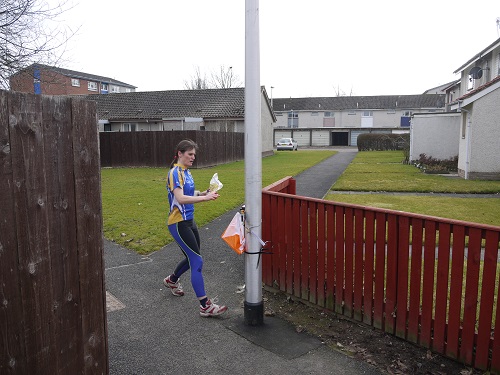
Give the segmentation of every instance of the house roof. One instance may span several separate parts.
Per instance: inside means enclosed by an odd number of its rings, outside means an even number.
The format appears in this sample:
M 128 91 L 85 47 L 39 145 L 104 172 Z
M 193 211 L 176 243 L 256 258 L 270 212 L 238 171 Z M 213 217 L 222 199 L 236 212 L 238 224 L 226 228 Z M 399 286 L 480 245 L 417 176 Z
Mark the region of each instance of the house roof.
M 444 107 L 445 101 L 445 94 L 423 94 L 421 95 L 400 95 L 378 96 L 351 96 L 329 97 L 290 98 L 284 99 L 278 98 L 273 100 L 273 109 L 278 112 L 295 110 L 298 111 L 352 110 L 361 109 L 369 110 L 376 109 L 394 109 L 399 108 L 403 109 L 422 108 L 440 108 Z
M 498 82 L 500 82 L 500 76 L 497 76 L 490 81 L 480 86 L 473 90 L 472 90 L 458 98 L 457 101 L 458 101 L 471 97 L 476 94 L 482 91 Z
M 97 101 L 98 118 L 105 120 L 144 119 L 156 120 L 188 117 L 203 118 L 244 118 L 244 88 L 229 88 L 227 89 L 179 90 L 101 94 L 84 95 L 86 99 Z
M 430 94 L 435 93 L 442 92 L 449 88 L 451 86 L 453 86 L 461 81 L 459 79 L 441 85 L 427 90 L 422 94 Z
M 454 71 L 455 74 L 462 71 L 464 69 L 472 63 L 479 59 L 483 56 L 488 53 L 499 45 L 500 45 L 500 38 L 499 38 L 487 47 L 477 54 L 475 55 L 465 63 Z
M 129 88 L 136 88 L 138 87 L 113 79 L 108 77 L 91 74 L 57 67 L 36 63 L 38 64 L 33 64 L 17 73 L 18 74 L 23 71 L 27 70 L 36 69 L 43 69 L 52 71 L 63 75 L 68 77 L 87 80 L 88 81 L 96 81 L 104 83 L 113 84 Z

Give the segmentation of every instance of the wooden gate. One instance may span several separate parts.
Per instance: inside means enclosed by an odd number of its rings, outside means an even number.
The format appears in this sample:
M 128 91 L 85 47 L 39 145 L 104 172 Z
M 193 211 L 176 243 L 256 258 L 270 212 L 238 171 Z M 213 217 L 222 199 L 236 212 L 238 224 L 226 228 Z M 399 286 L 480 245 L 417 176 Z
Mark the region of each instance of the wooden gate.
M 104 278 L 99 154 L 96 109 L 96 103 L 79 99 L 59 96 L 55 97 L 0 91 L 0 340 L 0 374 L 107 374 L 109 369 Z

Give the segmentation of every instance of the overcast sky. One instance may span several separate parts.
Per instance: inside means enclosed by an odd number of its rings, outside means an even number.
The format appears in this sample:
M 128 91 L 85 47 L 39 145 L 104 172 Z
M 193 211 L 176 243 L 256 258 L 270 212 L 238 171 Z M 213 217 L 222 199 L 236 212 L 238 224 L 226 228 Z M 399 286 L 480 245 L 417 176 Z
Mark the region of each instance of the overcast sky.
M 274 98 L 324 96 L 335 96 L 338 91 L 348 95 L 394 95 L 421 94 L 426 90 L 460 78 L 452 73 L 477 53 L 499 38 L 496 20 L 500 15 L 500 0 L 486 0 L 470 3 L 445 0 L 423 0 L 412 2 L 397 0 L 336 1 L 332 0 L 260 0 L 260 82 Z M 68 0 L 76 6 L 61 17 L 61 21 L 74 29 L 80 27 L 77 35 L 69 42 L 65 56 L 64 68 L 110 77 L 137 86 L 137 91 L 173 90 L 185 88 L 184 83 L 194 75 L 196 67 L 208 77 L 222 66 L 231 67 L 244 86 L 245 64 L 245 0 L 143 0 L 137 3 L 118 0 Z

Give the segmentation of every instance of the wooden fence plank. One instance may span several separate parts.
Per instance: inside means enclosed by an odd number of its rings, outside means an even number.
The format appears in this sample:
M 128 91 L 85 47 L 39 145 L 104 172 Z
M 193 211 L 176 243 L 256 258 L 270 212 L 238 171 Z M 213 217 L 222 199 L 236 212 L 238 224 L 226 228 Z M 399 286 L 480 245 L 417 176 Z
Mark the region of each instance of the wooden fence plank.
M 461 225 L 454 225 L 452 230 L 453 236 L 451 267 L 450 293 L 447 334 L 446 355 L 454 359 L 458 359 L 459 347 L 459 336 L 461 324 L 462 294 L 464 279 L 464 260 L 465 238 L 465 228 Z
M 284 230 L 286 247 L 284 271 L 285 277 L 285 287 L 288 294 L 293 294 L 293 256 L 294 252 L 292 226 L 292 199 L 288 198 L 284 198 Z
M 423 274 L 422 297 L 421 332 L 420 339 L 420 343 L 423 347 L 430 348 L 432 343 L 432 320 L 433 312 L 434 290 L 434 273 L 436 244 L 436 222 L 432 220 L 425 220 L 424 265 Z
M 315 202 L 309 202 L 309 233 L 310 241 L 309 264 L 309 302 L 316 304 L 317 300 L 317 251 L 318 247 L 317 242 L 318 238 L 317 233 L 317 206 Z
M 397 302 L 397 283 L 398 249 L 397 245 L 398 241 L 398 218 L 393 214 L 389 214 L 387 217 L 387 269 L 385 312 L 385 326 L 384 328 L 386 332 L 393 334 L 395 333 L 395 321 Z
M 375 242 L 374 238 L 375 232 L 375 215 L 373 211 L 365 211 L 365 245 L 364 249 L 365 255 L 364 289 L 363 300 L 363 322 L 372 326 L 373 322 L 374 280 L 375 265 L 374 248 Z
M 282 291 L 286 291 L 286 263 L 287 249 L 285 233 L 285 225 L 279 225 L 276 229 L 278 234 L 279 248 L 278 278 L 279 289 Z M 278 223 L 285 223 L 285 208 L 284 199 L 279 199 L 277 203 L 277 207 L 278 217 L 279 218 Z
M 23 319 L 23 301 L 21 295 L 20 271 L 18 266 L 16 230 L 13 230 L 16 222 L 15 211 L 14 191 L 16 188 L 14 182 L 12 160 L 12 146 L 9 135 L 9 112 L 10 106 L 9 97 L 5 91 L 0 91 L 0 192 L 0 247 L 0 294 L 2 301 L 0 308 L 0 374 L 25 374 L 29 373 L 26 366 L 26 349 L 25 336 L 18 334 L 24 330 Z
M 335 268 L 336 279 L 335 284 L 335 311 L 342 314 L 344 305 L 344 248 L 345 244 L 344 237 L 345 239 L 344 230 L 344 212 L 343 207 L 339 206 L 335 206 L 335 222 L 336 226 L 335 231 L 335 261 L 336 259 Z
M 56 355 L 54 366 L 63 372 L 72 373 L 78 373 L 84 366 L 84 362 L 82 345 L 81 314 L 79 303 L 80 297 L 78 258 L 74 255 L 77 251 L 77 229 L 76 220 L 74 166 L 72 139 L 71 99 L 63 96 L 44 96 L 42 100 L 42 117 L 44 133 L 44 157 L 46 166 L 51 166 L 45 170 L 45 182 L 49 188 L 47 198 L 47 208 L 48 212 L 52 286 L 53 290 L 53 311 L 55 322 L 53 330 L 55 338 L 53 350 Z
M 317 268 L 317 304 L 322 307 L 324 307 L 326 303 L 326 298 L 325 294 L 326 286 L 326 279 L 325 275 L 326 271 L 326 235 L 325 228 L 326 224 L 325 215 L 325 204 L 317 204 L 318 220 L 318 245 Z
M 419 337 L 420 315 L 421 300 L 420 300 L 422 280 L 422 254 L 423 232 L 423 221 L 420 219 L 412 219 L 411 224 L 412 235 L 411 258 L 410 281 L 410 296 L 408 318 L 408 325 L 407 340 L 414 343 L 418 343 Z
M 449 262 L 450 256 L 450 237 L 451 231 L 450 224 L 446 223 L 439 223 L 439 234 L 438 257 L 436 288 L 436 296 L 435 313 L 433 329 L 433 344 L 432 346 L 435 351 L 441 354 L 445 353 L 445 344 L 446 338 L 445 336 L 447 317 L 448 287 Z
M 467 268 L 466 283 L 463 325 L 459 360 L 469 365 L 473 363 L 475 327 L 476 325 L 476 310 L 478 303 L 478 289 L 479 279 L 481 244 L 481 230 L 473 228 L 469 230 L 469 242 L 467 254 Z
M 385 289 L 385 278 L 386 240 L 386 215 L 380 212 L 376 212 L 376 252 L 375 277 L 374 320 L 373 324 L 375 328 L 384 329 L 384 311 Z
M 309 300 L 309 256 L 310 252 L 309 233 L 309 211 L 308 201 L 302 199 L 301 204 L 301 241 L 302 245 L 301 254 L 301 284 L 300 288 L 301 292 L 301 298 L 305 300 Z
M 301 204 L 299 200 L 295 199 L 293 202 L 292 216 L 293 234 L 294 251 L 293 268 L 293 288 L 294 286 L 293 294 L 297 297 L 301 297 L 301 286 L 300 288 L 301 279 L 301 227 L 300 210 Z
M 102 215 L 99 154 L 97 134 L 95 130 L 95 125 L 97 121 L 95 102 L 73 99 L 72 106 L 73 144 L 75 175 L 76 223 L 78 230 L 78 251 L 82 313 L 83 343 L 83 352 L 85 363 L 85 374 L 108 373 L 109 369 L 107 350 L 106 298 L 104 283 L 104 269 L 102 235 Z
M 14 191 L 14 199 L 16 203 L 16 221 L 20 275 L 21 294 L 24 302 L 23 315 L 19 318 L 26 324 L 23 331 L 26 344 L 26 351 L 27 373 L 51 373 L 55 362 L 55 354 L 53 350 L 46 350 L 53 345 L 54 337 L 49 327 L 53 321 L 52 304 L 53 298 L 52 294 L 51 267 L 48 226 L 47 201 L 47 188 L 45 178 L 45 168 L 43 150 L 43 136 L 41 96 L 12 93 L 10 105 L 10 134 L 12 158 L 18 162 L 13 163 Z
M 493 374 L 500 374 L 500 335 L 493 334 L 493 342 L 491 352 L 492 352 L 491 363 L 490 369 Z M 494 327 L 495 332 L 497 331 L 496 328 L 497 326 L 500 327 L 500 308 L 498 305 L 498 301 L 500 301 L 500 286 L 497 291 L 497 295 L 496 298 L 497 304 L 495 316 Z
M 345 232 L 345 248 L 344 252 L 345 262 L 344 281 L 345 279 L 344 292 L 344 314 L 348 317 L 352 318 L 353 314 L 353 308 L 354 302 L 353 298 L 354 280 L 354 210 L 350 207 L 346 207 L 344 212 L 345 226 L 344 228 Z
M 282 244 L 280 243 L 279 226 L 274 226 L 271 232 L 271 236 L 273 245 L 273 254 L 271 255 L 272 263 L 272 281 L 270 285 L 276 288 L 280 289 L 279 282 L 279 274 L 280 256 L 281 248 Z M 273 195 L 271 198 L 271 223 L 279 223 L 281 219 L 278 215 L 279 215 L 278 209 L 278 205 L 279 197 Z
M 272 247 L 274 246 L 272 235 L 273 231 L 271 229 L 272 222 L 270 216 L 271 211 L 270 207 L 271 195 L 266 194 L 262 194 L 262 237 L 264 241 L 269 241 L 271 248 L 271 252 L 273 251 Z M 271 256 L 267 255 L 262 257 L 262 273 L 263 283 L 268 285 L 272 285 L 272 267 L 271 269 L 272 260 Z
M 335 276 L 336 278 L 335 266 L 335 214 L 333 205 L 328 205 L 326 209 L 327 209 L 327 234 L 327 266 L 326 270 L 327 274 L 326 287 L 326 307 L 334 312 L 335 308 Z
M 354 249 L 354 299 L 353 318 L 359 321 L 363 321 L 363 317 L 362 313 L 363 309 L 363 276 L 365 272 L 364 265 L 364 213 L 362 209 L 354 209 L 354 236 L 355 240 Z
M 397 289 L 396 326 L 395 333 L 397 337 L 406 339 L 407 324 L 408 316 L 408 293 L 409 287 L 408 283 L 409 267 L 409 253 L 410 243 L 409 239 L 410 231 L 410 219 L 407 217 L 402 217 L 399 219 L 398 238 L 399 236 L 398 247 L 397 279 L 398 281 Z
M 494 298 L 494 288 L 495 284 L 498 255 L 498 248 L 499 238 L 498 233 L 492 232 L 487 232 L 484 253 L 484 264 L 483 269 L 481 291 L 479 313 L 479 319 L 477 333 L 477 338 L 475 362 L 475 367 L 485 371 L 488 367 L 489 355 L 489 347 L 492 328 L 492 322 Z

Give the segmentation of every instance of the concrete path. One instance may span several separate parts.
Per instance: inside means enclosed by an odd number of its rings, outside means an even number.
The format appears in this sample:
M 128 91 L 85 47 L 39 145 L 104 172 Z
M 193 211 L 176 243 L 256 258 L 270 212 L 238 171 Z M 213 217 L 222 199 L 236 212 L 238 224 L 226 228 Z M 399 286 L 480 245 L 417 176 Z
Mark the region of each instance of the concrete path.
M 351 147 L 347 147 L 343 148 L 334 148 L 338 153 L 313 167 L 303 172 L 295 177 L 296 181 L 296 194 L 298 195 L 321 199 L 329 192 L 334 182 L 337 180 L 357 154 L 357 148 Z

